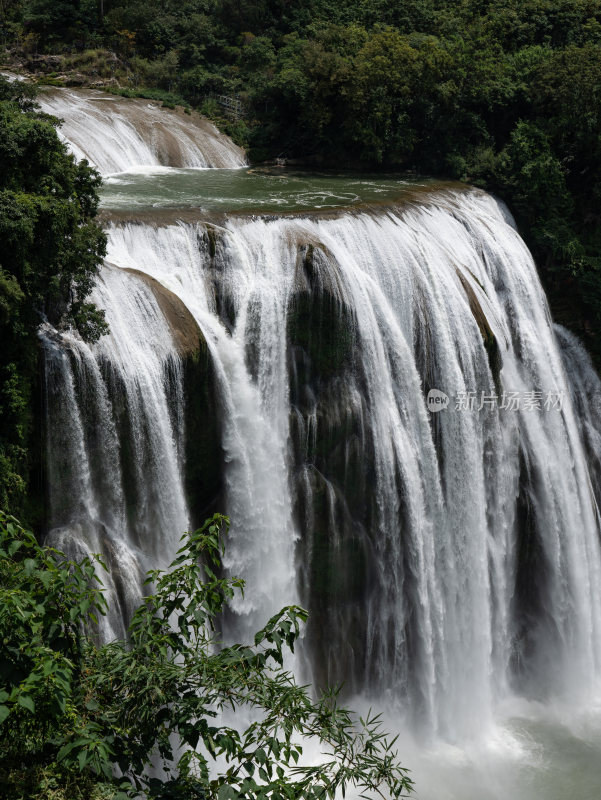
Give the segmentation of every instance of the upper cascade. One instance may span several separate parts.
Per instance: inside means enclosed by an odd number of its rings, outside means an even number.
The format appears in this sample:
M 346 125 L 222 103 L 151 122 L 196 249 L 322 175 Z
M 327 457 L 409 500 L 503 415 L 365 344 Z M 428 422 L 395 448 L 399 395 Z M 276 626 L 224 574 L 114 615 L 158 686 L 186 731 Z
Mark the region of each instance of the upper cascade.
M 78 159 L 86 159 L 104 175 L 147 167 L 213 168 L 234 169 L 245 166 L 247 162 L 244 151 L 223 134 L 209 121 L 196 113 L 189 115 L 179 111 L 163 108 L 153 101 L 117 97 L 98 90 L 53 89 L 40 95 L 39 100 L 42 110 L 63 120 L 59 132 Z

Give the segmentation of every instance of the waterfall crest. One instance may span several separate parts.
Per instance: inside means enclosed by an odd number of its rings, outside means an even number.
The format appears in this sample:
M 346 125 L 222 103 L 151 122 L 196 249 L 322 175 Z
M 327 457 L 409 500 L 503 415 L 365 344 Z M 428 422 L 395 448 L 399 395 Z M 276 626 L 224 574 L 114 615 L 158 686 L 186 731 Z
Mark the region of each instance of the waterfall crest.
M 86 159 L 104 175 L 147 167 L 240 168 L 247 164 L 244 152 L 210 122 L 196 113 L 187 115 L 182 112 L 163 108 L 157 103 L 149 100 L 122 98 L 96 90 L 55 89 L 43 92 L 38 99 L 42 110 L 63 120 L 59 132 L 78 159 Z
M 53 538 L 93 550 L 103 541 L 118 542 L 128 556 L 115 555 L 115 575 L 131 588 L 147 563 L 168 563 L 179 536 L 201 511 L 217 505 L 233 518 L 226 567 L 247 581 L 246 596 L 235 605 L 234 635 L 246 635 L 280 606 L 299 600 L 312 612 L 303 648 L 310 676 L 318 684 L 345 682 L 348 690 L 380 698 L 424 733 L 455 741 L 478 735 L 493 719 L 495 706 L 512 692 L 541 700 L 554 695 L 586 700 L 595 690 L 601 667 L 601 565 L 597 500 L 601 433 L 599 382 L 578 343 L 568 333 L 554 330 L 533 261 L 504 207 L 483 192 L 437 191 L 403 207 L 327 216 L 225 219 L 219 226 L 202 222 L 156 226 L 123 222 L 110 226 L 108 256 L 95 299 L 106 311 L 112 334 L 90 349 L 72 337 L 44 334 L 49 405 L 48 450 Z M 189 397 L 184 358 L 153 292 L 129 271 L 143 272 L 178 298 L 201 330 L 206 354 L 192 366 L 215 395 Z M 208 451 L 202 496 L 192 504 L 190 472 Z M 434 414 L 427 400 L 430 391 L 448 396 L 448 407 Z M 207 429 L 219 431 L 219 442 L 207 445 Z M 223 480 L 210 483 L 211 467 Z

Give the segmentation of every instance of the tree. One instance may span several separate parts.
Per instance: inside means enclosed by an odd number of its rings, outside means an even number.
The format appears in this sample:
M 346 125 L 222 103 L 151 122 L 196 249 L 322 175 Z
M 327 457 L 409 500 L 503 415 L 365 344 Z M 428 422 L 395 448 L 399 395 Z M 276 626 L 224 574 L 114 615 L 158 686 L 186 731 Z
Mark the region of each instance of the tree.
M 86 300 L 105 251 L 105 235 L 94 220 L 98 205 L 97 191 L 101 177 L 84 162 L 78 164 L 55 133 L 58 120 L 37 112 L 32 87 L 0 78 L 0 335 L 3 344 L 0 360 L 0 508 L 23 511 L 32 457 L 30 446 L 34 424 L 32 390 L 37 374 L 37 329 L 44 319 L 58 327 L 75 327 L 87 341 L 94 341 L 107 330 L 103 314 Z
M 25 8 L 24 20 L 27 27 L 40 35 L 42 44 L 53 41 L 73 38 L 75 27 L 80 18 L 80 0 L 29 0 Z
M 97 615 L 106 608 L 92 561 L 73 564 L 61 554 L 42 547 L 12 519 L 0 514 L 0 634 L 6 645 L 0 665 L 0 774 L 8 798 L 50 798 L 43 788 L 49 784 L 68 798 L 89 796 L 101 788 L 105 797 L 200 798 L 207 800 L 280 800 L 333 798 L 336 790 L 356 785 L 364 796 L 404 797 L 413 787 L 406 771 L 397 764 L 394 744 L 381 733 L 378 716 L 360 720 L 337 704 L 337 692 L 330 692 L 313 702 L 306 687 L 299 686 L 284 666 L 284 649 L 293 649 L 307 612 L 295 605 L 281 610 L 256 635 L 252 644 L 221 645 L 217 632 L 226 604 L 244 585 L 238 578 L 220 578 L 223 537 L 229 521 L 218 514 L 188 536 L 167 572 L 150 571 L 146 584 L 153 590 L 143 601 L 130 624 L 128 641 L 96 646 L 92 638 Z M 302 766 L 303 738 L 318 740 L 327 756 L 322 764 Z M 233 715 L 244 708 L 254 711 L 255 721 L 243 728 L 225 723 L 220 713 L 227 710 Z M 157 755 L 166 768 L 160 779 L 150 769 Z M 226 762 L 221 772 L 214 767 L 216 757 Z
M 391 27 L 372 33 L 357 57 L 354 99 L 356 106 L 355 123 L 356 131 L 355 136 L 356 146 L 362 150 L 363 157 L 380 163 L 385 159 L 392 164 L 404 164 L 413 150 L 416 134 L 411 119 L 411 110 L 417 87 L 421 81 L 422 63 L 417 50 L 411 46 L 407 38 Z

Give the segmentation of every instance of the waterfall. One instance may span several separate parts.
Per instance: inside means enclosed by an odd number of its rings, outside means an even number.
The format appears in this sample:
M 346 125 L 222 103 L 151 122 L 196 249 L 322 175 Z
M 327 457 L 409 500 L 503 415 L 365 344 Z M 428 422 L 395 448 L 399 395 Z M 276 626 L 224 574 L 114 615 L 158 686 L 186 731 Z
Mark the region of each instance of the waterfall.
M 99 553 L 109 567 L 108 586 L 110 610 L 102 635 L 107 639 L 124 636 L 128 620 L 140 601 L 142 583 L 147 569 L 168 566 L 182 534 L 189 527 L 189 516 L 183 488 L 181 450 L 183 393 L 181 364 L 171 332 L 151 289 L 126 273 L 106 266 L 92 298 L 106 310 L 111 333 L 92 349 L 70 334 L 60 334 L 45 325 L 40 332 L 45 353 L 46 393 L 46 418 L 50 511 L 48 544 L 78 556 Z
M 288 385 L 286 361 L 287 249 L 275 227 L 267 240 L 263 225 L 243 238 L 228 235 L 211 256 L 215 233 L 211 228 L 210 237 L 202 227 L 177 225 L 163 229 L 134 225 L 110 229 L 109 261 L 126 269 L 141 269 L 184 301 L 205 336 L 215 370 L 222 415 L 222 445 L 225 455 L 225 507 L 232 523 L 225 564 L 233 574 L 242 575 L 246 582 L 244 598 L 237 597 L 234 607 L 243 621 L 240 633 L 253 634 L 258 619 L 262 622 L 284 605 L 295 602 L 294 546 L 298 535 L 294 525 L 287 469 L 288 409 Z M 218 304 L 227 303 L 231 321 L 219 318 Z
M 571 398 L 580 428 L 580 436 L 585 448 L 592 486 L 597 504 L 597 508 L 601 508 L 601 382 L 587 353 L 576 337 L 560 326 L 555 326 L 556 333 L 560 346 L 568 379 Z
M 191 511 L 191 470 L 220 471 L 222 480 L 197 496 L 195 508 L 219 507 L 233 519 L 225 567 L 246 580 L 246 593 L 233 607 L 232 635 L 245 637 L 281 606 L 298 600 L 309 608 L 310 620 L 302 650 L 308 677 L 318 685 L 345 682 L 347 692 L 370 696 L 424 735 L 457 742 L 476 737 L 493 724 L 496 706 L 512 694 L 545 701 L 557 696 L 584 703 L 594 694 L 601 668 L 601 568 L 598 508 L 601 430 L 599 382 L 581 346 L 566 331 L 554 329 L 533 261 L 503 205 L 480 191 L 426 191 L 405 206 L 326 215 L 227 218 L 220 223 L 116 223 L 109 227 L 108 257 L 94 298 L 106 311 L 112 333 L 90 349 L 71 335 L 44 332 L 48 404 L 48 467 L 54 538 L 88 550 L 114 548 L 114 578 L 135 595 L 139 573 L 149 564 L 167 564 L 185 527 L 201 522 Z M 176 345 L 176 335 L 151 286 L 168 291 L 198 328 L 207 356 L 187 367 Z M 220 431 L 207 468 L 200 464 L 193 437 Z M 212 401 L 191 395 L 185 383 L 196 368 L 199 386 L 211 386 Z M 439 397 L 444 408 L 435 412 L 427 397 Z M 121 619 L 127 619 L 129 601 L 121 600 Z
M 59 133 L 77 158 L 86 159 L 103 174 L 122 172 L 142 167 L 156 167 L 160 166 L 210 168 L 236 168 L 245 166 L 247 162 L 243 151 L 211 123 L 197 114 L 187 115 L 181 111 L 169 110 L 161 107 L 160 103 L 141 99 L 125 99 L 96 90 L 57 89 L 43 92 L 38 99 L 42 110 L 62 120 Z

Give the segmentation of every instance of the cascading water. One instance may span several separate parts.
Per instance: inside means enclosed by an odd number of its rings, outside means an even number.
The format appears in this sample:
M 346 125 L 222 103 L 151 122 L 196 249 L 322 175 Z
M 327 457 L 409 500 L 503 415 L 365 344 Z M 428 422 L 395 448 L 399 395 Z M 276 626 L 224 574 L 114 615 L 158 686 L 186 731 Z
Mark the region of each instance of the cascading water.
M 104 175 L 142 167 L 156 167 L 162 165 L 177 167 L 231 168 L 243 167 L 246 163 L 244 152 L 207 120 L 196 114 L 192 117 L 179 112 L 163 109 L 158 103 L 139 99 L 124 99 L 95 90 L 72 90 L 58 89 L 43 92 L 38 99 L 42 110 L 63 120 L 60 132 L 77 158 L 85 158 Z
M 287 302 L 286 247 L 274 229 L 274 238 L 265 242 L 263 229 L 244 239 L 228 238 L 211 258 L 209 238 L 203 228 L 177 226 L 156 229 L 134 225 L 111 229 L 109 260 L 123 268 L 140 268 L 182 299 L 202 330 L 212 357 L 222 411 L 222 445 L 225 455 L 225 506 L 233 524 L 225 560 L 232 573 L 242 575 L 246 582 L 245 597 L 236 601 L 235 610 L 251 625 L 240 633 L 252 634 L 258 620 L 264 620 L 283 605 L 296 601 L 294 562 L 295 531 L 287 472 L 288 392 L 286 361 L 285 315 Z M 217 313 L 218 284 L 223 284 L 223 297 L 236 321 L 228 330 Z
M 227 512 L 232 520 L 226 567 L 246 580 L 246 595 L 235 603 L 228 636 L 244 639 L 282 605 L 299 601 L 310 608 L 310 620 L 297 669 L 319 686 L 345 681 L 346 693 L 385 707 L 394 727 L 412 730 L 422 743 L 413 756 L 427 798 L 539 797 L 521 784 L 499 793 L 427 777 L 432 763 L 421 762 L 424 745 L 462 748 L 495 739 L 500 712 L 518 702 L 540 709 L 584 708 L 597 696 L 601 665 L 601 566 L 599 513 L 601 465 L 601 384 L 579 342 L 553 324 L 532 260 L 503 205 L 478 191 L 421 187 L 399 203 L 332 212 L 225 216 L 189 211 L 184 224 L 174 212 L 109 223 L 108 257 L 94 299 L 106 310 L 111 333 L 90 349 L 71 335 L 44 330 L 48 419 L 48 467 L 52 540 L 72 552 L 103 552 L 110 563 L 109 588 L 117 603 L 104 635 L 122 635 L 146 568 L 169 563 L 181 532 L 215 509 Z M 321 192 L 323 205 L 338 205 Z
M 294 542 L 300 534 L 301 596 L 319 622 L 308 633 L 320 682 L 346 681 L 354 690 L 387 696 L 433 733 L 454 739 L 479 734 L 491 719 L 495 703 L 513 687 L 540 697 L 577 688 L 586 696 L 594 687 L 600 663 L 600 570 L 597 515 L 586 456 L 560 354 L 531 257 L 497 204 L 482 195 L 446 193 L 424 206 L 401 211 L 330 219 L 229 220 L 221 231 L 195 224 L 158 227 L 123 225 L 110 229 L 109 260 L 122 268 L 141 268 L 185 301 L 207 339 L 219 381 L 226 466 L 226 508 L 235 523 L 228 564 L 250 582 L 243 610 L 260 609 L 251 624 L 294 596 L 292 578 Z M 424 396 L 431 387 L 475 403 L 473 410 L 449 408 L 430 418 Z M 304 292 L 312 292 L 314 316 L 329 314 L 330 341 L 306 342 L 319 334 L 319 319 L 302 316 Z M 523 400 L 524 409 L 500 408 L 511 391 Z M 353 586 L 352 602 L 336 591 L 335 583 Z M 328 364 L 319 364 L 319 348 L 328 349 Z M 311 527 L 303 525 L 308 513 L 320 518 Z M 291 519 L 292 494 L 296 501 L 296 528 Z M 327 453 L 331 438 L 341 440 Z M 294 426 L 289 426 L 289 395 Z
M 181 534 L 190 526 L 181 475 L 182 463 L 178 442 L 183 435 L 181 366 L 171 331 L 151 290 L 124 272 L 106 267 L 94 293 L 94 300 L 106 310 L 112 336 L 103 338 L 93 351 L 76 338 L 43 327 L 41 334 L 45 355 L 48 456 L 47 468 L 50 504 L 49 543 L 64 551 L 80 555 L 101 554 L 109 567 L 108 584 L 111 608 L 101 634 L 109 638 L 124 637 L 126 623 L 139 603 L 141 587 L 147 569 L 167 566 Z

